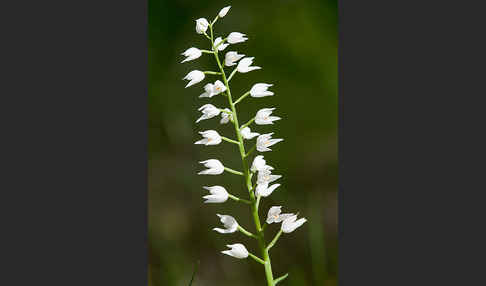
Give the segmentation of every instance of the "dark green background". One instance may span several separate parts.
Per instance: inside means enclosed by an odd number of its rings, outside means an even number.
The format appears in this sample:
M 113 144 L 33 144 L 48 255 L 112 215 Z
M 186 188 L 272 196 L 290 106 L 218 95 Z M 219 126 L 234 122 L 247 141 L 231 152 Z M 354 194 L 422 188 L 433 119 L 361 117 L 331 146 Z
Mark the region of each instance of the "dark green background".
M 200 113 L 196 109 L 207 102 L 219 107 L 227 107 L 227 99 L 219 95 L 209 99 L 198 99 L 205 83 L 216 80 L 216 76 L 208 76 L 205 81 L 184 90 L 186 82 L 181 80 L 191 69 L 218 70 L 212 55 L 204 55 L 197 60 L 182 64 L 180 53 L 192 46 L 209 50 L 207 38 L 195 32 L 195 19 L 205 17 L 211 21 L 223 6 L 233 5 L 228 14 L 215 25 L 215 34 L 224 36 L 233 31 L 247 33 L 248 42 L 229 46 L 224 52 L 233 50 L 255 58 L 254 64 L 264 69 L 244 74 L 237 73 L 231 83 L 233 98 L 240 96 L 256 82 L 273 83 L 274 97 L 248 98 L 238 105 L 240 121 L 245 123 L 259 108 L 276 107 L 275 114 L 283 118 L 274 125 L 258 126 L 252 124 L 252 131 L 262 133 L 275 132 L 275 137 L 286 140 L 272 147 L 274 151 L 264 153 L 268 163 L 276 168 L 274 174 L 282 174 L 277 191 L 261 202 L 260 215 L 263 221 L 269 206 L 282 205 L 284 211 L 298 212 L 309 221 L 292 234 L 283 235 L 271 252 L 274 273 L 277 277 L 289 271 L 290 276 L 280 285 L 335 285 L 337 277 L 337 21 L 337 1 L 177 1 L 149 0 L 148 34 L 149 38 L 149 212 L 149 284 L 154 286 L 169 285 L 188 285 L 196 262 L 201 261 L 193 285 L 199 286 L 240 285 L 265 285 L 263 267 L 250 259 L 238 260 L 220 253 L 228 243 L 243 242 L 252 253 L 258 253 L 255 242 L 239 233 L 221 235 L 210 229 L 220 226 L 216 213 L 233 215 L 248 230 L 254 231 L 248 206 L 231 201 L 221 204 L 202 205 L 203 185 L 223 185 L 232 193 L 247 198 L 241 177 L 226 173 L 218 176 L 196 176 L 201 167 L 197 162 L 211 158 L 218 158 L 227 166 L 240 170 L 241 163 L 237 147 L 229 143 L 206 147 L 192 144 L 200 138 L 196 131 L 214 129 L 224 136 L 235 138 L 233 124 L 219 125 L 219 117 L 194 124 Z M 279 227 L 270 225 L 265 239 L 270 240 Z

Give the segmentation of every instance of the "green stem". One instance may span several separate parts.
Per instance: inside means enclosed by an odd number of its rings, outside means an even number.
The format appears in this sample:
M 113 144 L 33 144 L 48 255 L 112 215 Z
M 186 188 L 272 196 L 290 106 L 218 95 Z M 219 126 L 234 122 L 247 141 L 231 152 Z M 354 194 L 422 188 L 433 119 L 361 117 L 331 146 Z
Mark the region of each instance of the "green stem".
M 225 137 L 223 136 L 221 136 L 221 139 L 228 142 L 236 144 L 240 144 L 239 142 Z
M 233 200 L 239 202 L 237 201 L 242 202 L 247 204 L 251 204 L 253 202 L 243 199 L 242 199 L 233 195 L 229 194 L 228 193 L 228 197 Z
M 239 171 L 237 171 L 227 167 L 224 167 L 224 170 L 230 173 L 232 173 L 238 175 L 244 176 L 244 173 L 243 173 Z
M 270 250 L 270 248 L 274 246 L 274 245 L 282 234 L 282 230 L 279 230 L 279 231 L 274 238 L 268 245 L 266 249 L 268 250 L 266 251 Z
M 253 118 L 246 123 L 242 126 L 241 125 L 241 129 L 242 129 L 248 126 L 255 121 L 255 117 Z
M 286 273 L 286 274 L 276 279 L 275 280 L 275 285 L 283 280 L 288 277 L 288 273 Z
M 248 157 L 256 148 L 256 144 L 246 153 L 245 157 Z
M 249 95 L 250 95 L 250 91 L 247 92 L 243 95 L 237 100 L 234 102 L 234 106 L 235 105 L 241 101 L 242 100 Z
M 214 46 L 212 25 L 210 25 L 211 38 L 211 43 L 215 58 L 221 73 L 223 81 L 227 89 L 227 96 L 229 105 L 233 114 L 233 122 L 239 145 L 239 149 L 243 167 L 243 174 L 245 178 L 245 182 L 252 202 L 251 207 L 252 214 L 257 232 L 259 247 L 263 256 L 263 260 L 251 254 L 249 255 L 257 261 L 264 264 L 266 278 L 268 286 L 274 286 L 275 284 L 272 271 L 270 259 L 264 240 L 264 236 L 262 230 L 258 213 L 257 199 L 255 197 L 252 191 L 252 186 L 249 168 L 245 158 L 246 154 L 242 136 L 240 130 L 236 109 L 232 99 L 231 92 L 226 75 L 219 59 L 217 48 Z M 252 119 L 246 124 L 250 124 L 255 119 Z
M 248 253 L 250 257 L 257 261 L 258 262 L 265 265 L 266 263 L 265 261 L 259 258 L 251 253 Z
M 235 68 L 232 72 L 228 78 L 228 83 L 230 81 L 237 71 L 237 68 Z
M 252 237 L 258 239 L 258 236 L 257 236 L 246 230 L 243 227 L 239 226 L 238 225 L 238 230 L 244 234 L 250 237 Z
M 221 73 L 219 72 L 207 71 L 202 72 L 205 74 L 216 75 L 221 75 Z

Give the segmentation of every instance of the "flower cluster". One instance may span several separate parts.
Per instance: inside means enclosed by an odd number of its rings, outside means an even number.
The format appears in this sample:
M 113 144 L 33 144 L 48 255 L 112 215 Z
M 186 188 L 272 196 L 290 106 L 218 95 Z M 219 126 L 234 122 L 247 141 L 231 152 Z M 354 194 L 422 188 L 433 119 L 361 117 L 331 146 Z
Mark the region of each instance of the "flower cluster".
M 208 103 L 201 106 L 198 110 L 202 113 L 195 123 L 220 116 L 220 124 L 225 124 L 231 121 L 234 125 L 237 138 L 236 140 L 221 136 L 216 130 L 207 130 L 198 132 L 203 138 L 194 143 L 207 146 L 220 144 L 224 141 L 237 145 L 240 152 L 243 165 L 243 171 L 238 171 L 225 166 L 217 159 L 210 159 L 200 162 L 206 169 L 199 172 L 198 175 L 218 175 L 227 172 L 244 177 L 248 188 L 249 200 L 243 199 L 229 193 L 225 187 L 216 185 L 202 187 L 210 193 L 204 196 L 204 203 L 223 203 L 230 199 L 250 205 L 256 229 L 255 235 L 241 226 L 233 216 L 217 214 L 224 228 L 212 228 L 217 232 L 223 234 L 234 233 L 238 231 L 259 241 L 263 258 L 258 257 L 249 252 L 243 244 L 239 243 L 226 245 L 230 249 L 222 251 L 222 253 L 236 258 L 243 259 L 249 256 L 265 265 L 265 269 L 268 285 L 274 285 L 287 275 L 274 279 L 270 264 L 269 250 L 276 242 L 282 233 L 290 233 L 306 222 L 305 218 L 297 219 L 297 215 L 292 213 L 282 213 L 281 206 L 274 206 L 269 209 L 265 223 L 267 225 L 280 223 L 280 229 L 272 241 L 268 244 L 264 241 L 263 233 L 265 226 L 261 226 L 258 209 L 261 198 L 269 196 L 281 185 L 275 181 L 283 176 L 271 173 L 275 169 L 267 163 L 263 155 L 255 156 L 249 169 L 247 159 L 253 151 L 262 152 L 273 151 L 269 148 L 284 139 L 279 138 L 272 138 L 274 132 L 262 134 L 252 131 L 249 126 L 253 123 L 257 125 L 271 125 L 282 118 L 272 115 L 276 108 L 262 108 L 245 124 L 239 126 L 236 105 L 248 96 L 255 98 L 273 96 L 274 92 L 269 90 L 274 84 L 262 83 L 256 83 L 234 102 L 232 97 L 229 82 L 236 73 L 246 73 L 261 69 L 261 67 L 253 65 L 254 57 L 248 57 L 235 51 L 227 51 L 221 63 L 219 53 L 236 44 L 248 41 L 247 35 L 239 32 L 232 32 L 226 38 L 214 36 L 213 28 L 218 19 L 225 17 L 231 7 L 227 6 L 221 10 L 211 23 L 205 18 L 196 19 L 196 32 L 205 36 L 211 43 L 211 48 L 207 50 L 191 47 L 181 54 L 186 57 L 182 63 L 194 60 L 205 54 L 213 54 L 218 65 L 220 71 L 206 71 L 194 70 L 188 73 L 183 79 L 188 81 L 186 88 L 194 85 L 204 80 L 207 75 L 217 75 L 222 77 L 212 83 L 208 83 L 203 87 L 204 91 L 198 98 L 210 98 L 220 95 L 228 98 L 229 107 L 220 108 Z M 244 139 L 248 141 L 256 138 L 253 148 L 246 152 Z M 229 76 L 226 75 L 225 67 L 234 67 Z

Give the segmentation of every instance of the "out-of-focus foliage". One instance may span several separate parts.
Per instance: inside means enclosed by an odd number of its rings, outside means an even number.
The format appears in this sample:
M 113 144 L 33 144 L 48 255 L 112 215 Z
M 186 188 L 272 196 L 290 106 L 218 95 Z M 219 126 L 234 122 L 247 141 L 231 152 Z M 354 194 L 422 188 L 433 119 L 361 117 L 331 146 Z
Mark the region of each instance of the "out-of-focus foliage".
M 302 0 L 262 1 L 215 1 L 149 0 L 148 34 L 149 38 L 149 204 L 149 282 L 152 286 L 189 285 L 196 261 L 200 261 L 193 286 L 265 285 L 263 267 L 250 259 L 239 260 L 220 254 L 228 243 L 243 242 L 251 252 L 257 253 L 256 242 L 239 233 L 222 235 L 210 230 L 220 224 L 216 213 L 233 215 L 247 230 L 254 230 L 248 207 L 232 201 L 222 204 L 202 205 L 203 185 L 224 185 L 230 192 L 247 197 L 241 177 L 226 173 L 218 176 L 196 176 L 197 171 L 202 167 L 196 162 L 211 158 L 220 159 L 225 165 L 238 170 L 242 167 L 236 146 L 225 142 L 217 146 L 193 145 L 199 138 L 197 131 L 213 129 L 230 138 L 235 138 L 232 124 L 220 125 L 218 119 L 205 120 L 196 125 L 195 121 L 199 115 L 196 108 L 208 102 L 222 108 L 227 106 L 227 99 L 219 95 L 210 99 L 198 99 L 206 82 L 215 80 L 216 76 L 207 76 L 207 80 L 187 89 L 181 79 L 192 69 L 217 70 L 214 58 L 208 55 L 181 65 L 181 52 L 190 47 L 209 49 L 207 39 L 194 31 L 195 19 L 202 17 L 213 19 L 223 6 L 232 5 L 231 11 L 215 26 L 216 35 L 224 36 L 233 31 L 245 33 L 250 37 L 247 42 L 230 46 L 225 51 L 234 50 L 255 58 L 254 64 L 264 69 L 244 74 L 237 74 L 231 82 L 233 96 L 237 98 L 257 82 L 273 83 L 274 97 L 248 98 L 238 105 L 240 121 L 245 122 L 260 108 L 276 106 L 275 115 L 284 117 L 274 125 L 252 126 L 252 130 L 260 133 L 275 132 L 275 137 L 286 139 L 274 146 L 273 152 L 264 153 L 268 163 L 275 167 L 275 174 L 282 174 L 281 187 L 261 203 L 260 216 L 265 217 L 269 206 L 282 204 L 284 212 L 300 212 L 300 216 L 308 218 L 308 223 L 291 234 L 282 236 L 271 252 L 273 269 L 276 277 L 289 272 L 289 276 L 281 285 L 335 285 L 337 278 L 337 17 L 337 1 Z M 270 240 L 279 228 L 274 225 L 267 227 L 266 239 Z

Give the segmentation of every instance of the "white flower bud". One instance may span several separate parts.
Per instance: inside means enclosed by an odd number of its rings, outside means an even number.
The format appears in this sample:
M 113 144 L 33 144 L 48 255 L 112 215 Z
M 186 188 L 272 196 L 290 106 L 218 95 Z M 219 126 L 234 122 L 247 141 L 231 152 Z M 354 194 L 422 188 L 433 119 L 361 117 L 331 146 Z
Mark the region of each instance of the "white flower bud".
M 199 162 L 204 165 L 207 169 L 199 172 L 198 175 L 218 175 L 223 173 L 224 171 L 224 167 L 222 163 L 219 160 L 215 159 L 211 159 Z
M 223 234 L 236 232 L 238 228 L 238 224 L 234 217 L 227 215 L 223 215 L 217 214 L 217 215 L 220 219 L 221 223 L 223 223 L 224 227 L 224 229 L 218 228 L 213 228 L 213 230 Z
M 207 97 L 211 98 L 212 97 L 222 92 L 226 91 L 226 86 L 219 80 L 215 80 L 217 81 L 213 84 L 209 83 L 204 86 L 204 88 L 205 92 L 199 96 L 200 98 Z
M 272 135 L 275 133 L 271 132 L 273 133 L 261 134 L 263 135 L 258 136 L 256 145 L 257 147 L 256 148 L 259 152 L 263 152 L 272 151 L 269 147 L 275 144 L 284 140 L 285 139 L 272 139 Z
M 229 47 L 229 44 L 220 44 L 221 41 L 222 43 L 222 39 L 221 37 L 217 37 L 214 41 L 214 46 L 216 47 L 217 45 L 217 49 L 220 51 L 224 50 L 228 45 Z
M 189 83 L 184 87 L 186 88 L 191 86 L 202 81 L 205 77 L 205 75 L 202 71 L 196 70 L 194 70 L 190 72 L 182 79 L 187 80 L 189 80 Z
M 257 98 L 260 97 L 271 96 L 275 94 L 267 89 L 272 86 L 273 86 L 273 84 L 259 83 L 258 83 L 254 85 L 253 86 L 250 91 L 250 95 Z
M 237 243 L 238 244 L 227 245 L 228 248 L 232 248 L 229 250 L 222 251 L 222 253 L 236 258 L 242 259 L 247 258 L 249 254 L 247 250 L 243 244 Z
M 198 109 L 198 110 L 202 112 L 203 114 L 200 118 L 196 120 L 196 124 L 197 123 L 202 120 L 209 119 L 211 118 L 219 115 L 221 111 L 220 110 L 220 109 L 211 104 L 206 104 L 202 106 Z
M 229 196 L 228 193 L 224 187 L 220 186 L 214 186 L 210 187 L 204 186 L 203 188 L 209 191 L 210 195 L 203 196 L 203 199 L 205 199 L 204 203 L 222 203 L 226 202 Z
M 266 160 L 264 160 L 264 156 L 263 155 L 259 155 L 255 157 L 252 164 L 251 169 L 252 172 L 256 172 L 262 170 L 266 167 Z
M 185 58 L 181 63 L 182 63 L 193 60 L 199 58 L 202 54 L 201 50 L 197 48 L 193 47 L 191 47 L 181 54 L 182 55 L 186 56 L 186 60 Z
M 196 32 L 199 34 L 204 34 L 207 30 L 209 26 L 209 22 L 204 18 L 200 18 L 196 20 Z
M 251 132 L 251 129 L 248 127 L 246 127 L 242 129 L 241 128 L 240 132 L 243 138 L 246 139 L 251 139 L 261 134 L 255 132 Z
M 228 43 L 233 44 L 244 42 L 249 38 L 244 37 L 246 36 L 246 35 L 242 33 L 237 32 L 233 32 L 229 34 L 227 38 Z
M 245 58 L 244 58 L 239 62 L 237 67 L 237 71 L 241 73 L 246 73 L 255 70 L 261 69 L 261 67 L 255 66 L 251 66 L 251 65 L 253 62 L 254 57 L 247 57 Z
M 227 14 L 231 7 L 232 6 L 228 6 L 223 8 L 222 8 L 219 13 L 218 15 L 221 19 L 222 18 Z
M 281 206 L 274 206 L 269 209 L 266 221 L 268 225 L 269 224 L 274 223 L 279 223 L 283 221 L 293 215 L 294 214 L 290 213 L 281 214 Z
M 232 66 L 236 65 L 236 61 L 237 62 L 246 55 L 242 54 L 238 54 L 238 53 L 234 51 L 230 51 L 225 54 L 225 60 L 224 62 L 225 66 Z
M 263 108 L 258 111 L 255 117 L 255 124 L 262 125 L 274 124 L 273 123 L 273 121 L 276 121 L 282 119 L 279 117 L 275 116 L 271 116 L 272 113 L 275 108 Z
M 270 186 L 269 187 L 268 183 L 264 183 L 266 184 L 257 184 L 255 192 L 257 196 L 268 197 L 274 190 L 280 186 L 280 184 L 274 184 Z
M 297 215 L 292 215 L 284 220 L 281 226 L 281 230 L 285 233 L 290 233 L 292 232 L 297 228 L 304 224 L 307 220 L 304 218 L 302 218 L 296 221 L 297 217 Z
M 222 139 L 218 132 L 214 130 L 209 130 L 205 131 L 199 132 L 204 138 L 194 143 L 195 144 L 203 144 L 207 146 L 210 145 L 217 145 L 221 143 L 222 141 Z

